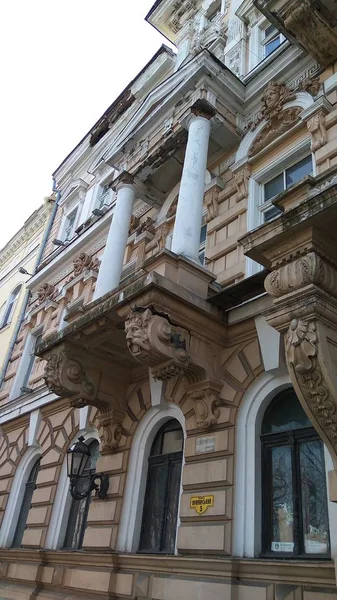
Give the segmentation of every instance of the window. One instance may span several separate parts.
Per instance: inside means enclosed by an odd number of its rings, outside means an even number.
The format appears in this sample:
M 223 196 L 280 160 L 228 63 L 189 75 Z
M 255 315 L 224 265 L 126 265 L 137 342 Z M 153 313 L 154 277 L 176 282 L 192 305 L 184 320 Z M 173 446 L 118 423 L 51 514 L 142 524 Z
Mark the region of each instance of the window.
M 287 389 L 276 396 L 267 409 L 262 422 L 261 438 L 262 448 L 262 551 L 265 556 L 298 558 L 319 557 L 326 557 L 330 551 L 327 498 L 323 444 L 310 422 L 292 389 Z
M 63 236 L 63 241 L 68 241 L 72 238 L 74 233 L 75 223 L 77 212 L 77 208 L 67 215 L 67 216 L 65 220 Z
M 202 225 L 200 234 L 199 253 L 198 255 L 201 265 L 204 265 L 205 259 L 205 249 L 207 233 L 207 224 L 203 224 L 205 225 Z
M 65 549 L 77 550 L 81 548 L 87 523 L 87 518 L 91 497 L 91 493 L 88 496 L 80 500 L 71 499 L 71 503 L 66 532 L 63 547 Z M 97 440 L 93 440 L 89 445 L 89 449 L 91 458 L 85 471 L 81 481 L 83 489 L 87 489 L 88 480 L 93 473 L 95 473 L 96 465 L 99 455 L 99 443 Z M 80 485 L 78 488 L 81 491 Z
M 265 222 L 270 220 L 277 216 L 281 213 L 280 209 L 275 206 L 273 206 L 271 200 L 278 194 L 305 177 L 313 173 L 312 157 L 309 155 L 294 165 L 286 169 L 271 180 L 264 184 L 264 191 L 263 204 L 259 207 L 263 214 Z
M 285 39 L 283 35 L 279 33 L 273 25 L 269 25 L 263 32 L 263 40 L 262 42 L 264 50 L 264 59 L 268 56 L 278 48 Z
M 36 356 L 35 355 L 35 350 L 38 345 L 42 340 L 42 334 L 34 337 L 34 342 L 32 345 L 26 371 L 24 375 L 24 377 L 22 381 L 21 392 L 29 391 L 29 381 L 33 368 L 35 361 Z
M 110 184 L 107 184 L 103 186 L 100 186 L 96 204 L 96 208 L 101 209 L 105 206 L 107 206 L 111 204 L 112 198 L 112 194 L 113 192 L 109 185 Z
M 153 442 L 148 462 L 148 471 L 139 548 L 139 552 L 173 554 L 175 547 L 177 518 L 180 493 L 180 485 L 182 461 L 183 439 L 183 434 L 180 424 L 174 419 L 170 419 L 158 432 Z
M 21 290 L 22 284 L 19 284 L 14 290 L 11 294 L 7 303 L 3 318 L 1 324 L 2 328 L 9 324 L 13 315 L 14 309 L 15 309 L 15 305 Z
M 39 471 L 40 463 L 40 457 L 35 463 L 30 473 L 26 484 L 19 515 L 14 535 L 12 546 L 13 548 L 17 548 L 21 547 L 23 537 L 26 526 L 29 510 L 30 510 L 33 493 L 36 488 L 36 484 L 37 476 Z

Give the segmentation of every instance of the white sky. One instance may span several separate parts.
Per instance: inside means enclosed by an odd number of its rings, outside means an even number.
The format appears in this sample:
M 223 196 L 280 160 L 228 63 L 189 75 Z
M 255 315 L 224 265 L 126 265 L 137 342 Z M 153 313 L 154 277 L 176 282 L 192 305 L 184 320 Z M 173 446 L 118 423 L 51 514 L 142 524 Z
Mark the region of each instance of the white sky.
M 2 184 L 1 189 L 0 248 L 11 238 L 32 212 L 42 204 L 43 198 L 51 193 L 52 172 L 88 131 L 112 102 L 149 60 L 165 40 L 144 18 L 155 0 L 2 0 L 0 7 L 1 92 L 0 97 L 1 173 Z

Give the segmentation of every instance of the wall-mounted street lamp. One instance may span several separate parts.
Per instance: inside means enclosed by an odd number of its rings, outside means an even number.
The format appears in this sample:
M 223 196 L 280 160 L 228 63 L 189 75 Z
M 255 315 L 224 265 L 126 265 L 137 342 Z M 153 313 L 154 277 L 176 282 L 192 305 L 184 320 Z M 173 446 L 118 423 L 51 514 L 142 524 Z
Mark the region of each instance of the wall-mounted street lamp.
M 91 456 L 88 446 L 84 442 L 84 437 L 80 436 L 77 441 L 67 452 L 67 473 L 70 480 L 70 489 L 72 497 L 77 501 L 86 497 L 94 490 L 96 495 L 101 499 L 105 499 L 109 485 L 109 476 L 104 473 L 84 474 Z M 98 479 L 100 483 L 95 483 Z
M 33 276 L 33 274 L 29 273 L 25 268 L 21 267 L 19 267 L 18 270 L 20 274 L 26 275 Z

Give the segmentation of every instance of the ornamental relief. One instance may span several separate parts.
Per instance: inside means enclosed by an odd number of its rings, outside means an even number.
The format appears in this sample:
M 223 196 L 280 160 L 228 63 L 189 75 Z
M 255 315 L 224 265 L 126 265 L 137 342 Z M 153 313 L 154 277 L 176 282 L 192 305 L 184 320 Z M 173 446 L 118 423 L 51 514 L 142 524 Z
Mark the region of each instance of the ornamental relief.
M 264 283 L 267 293 L 276 298 L 300 289 L 310 284 L 314 284 L 318 286 L 328 293 L 337 296 L 337 273 L 335 268 L 321 258 L 314 252 L 310 252 L 303 257 L 283 266 L 267 275 Z
M 285 350 L 288 369 L 296 392 L 304 408 L 318 431 L 331 452 L 335 463 L 337 459 L 337 413 L 336 390 L 327 372 L 325 362 L 320 354 L 320 345 L 323 340 L 319 339 L 319 328 L 316 322 L 295 318 L 291 322 L 285 337 Z
M 89 380 L 86 367 L 78 361 L 69 358 L 63 350 L 55 350 L 48 356 L 44 373 L 44 380 L 49 390 L 59 396 L 70 396 L 77 395 L 82 398 L 89 400 L 94 400 L 97 392 L 97 384 Z

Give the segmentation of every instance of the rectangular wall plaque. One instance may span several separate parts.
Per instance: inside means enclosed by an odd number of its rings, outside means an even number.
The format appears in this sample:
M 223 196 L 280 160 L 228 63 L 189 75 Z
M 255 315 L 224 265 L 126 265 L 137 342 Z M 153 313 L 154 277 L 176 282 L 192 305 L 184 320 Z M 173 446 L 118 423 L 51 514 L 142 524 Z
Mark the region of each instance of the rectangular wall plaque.
M 215 450 L 215 437 L 214 435 L 212 436 L 202 437 L 196 438 L 196 442 L 195 449 L 196 454 L 214 452 Z
M 205 496 L 194 496 L 190 498 L 190 508 L 195 510 L 198 514 L 203 514 L 209 507 L 214 506 L 214 495 L 209 495 Z

